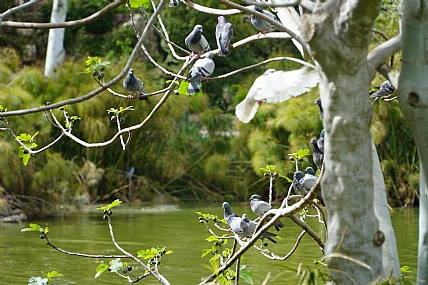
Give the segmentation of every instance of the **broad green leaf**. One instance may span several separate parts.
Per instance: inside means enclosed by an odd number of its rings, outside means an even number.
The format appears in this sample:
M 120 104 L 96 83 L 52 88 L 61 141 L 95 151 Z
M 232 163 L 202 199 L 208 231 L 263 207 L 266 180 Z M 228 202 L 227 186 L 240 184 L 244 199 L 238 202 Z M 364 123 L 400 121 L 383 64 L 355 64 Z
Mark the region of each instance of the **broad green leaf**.
M 25 133 L 21 133 L 23 134 L 17 136 L 17 139 L 21 141 L 30 141 L 32 137 L 31 135 Z
M 203 249 L 202 252 L 201 258 L 202 258 L 213 251 L 213 249 L 211 248 L 209 249 Z
M 48 272 L 46 275 L 47 278 L 50 279 L 54 277 L 58 277 L 63 276 L 65 275 L 59 273 L 56 271 L 50 271 L 52 272 Z
M 108 269 L 108 265 L 106 264 L 100 264 L 96 269 L 96 273 L 95 278 L 97 278 Z
M 30 225 L 30 228 L 25 228 L 20 231 L 22 232 L 35 231 L 42 232 L 43 229 L 37 224 L 32 223 L 28 224 Z
M 30 154 L 24 154 L 23 161 L 24 166 L 27 166 L 28 163 L 30 158 Z
M 116 206 L 122 203 L 123 202 L 118 199 L 117 199 L 108 205 L 102 207 L 96 208 L 97 210 L 106 211 L 107 211 Z
M 141 6 L 142 6 L 146 9 L 150 7 L 150 1 L 148 0 L 129 0 L 129 3 L 132 8 L 137 8 Z

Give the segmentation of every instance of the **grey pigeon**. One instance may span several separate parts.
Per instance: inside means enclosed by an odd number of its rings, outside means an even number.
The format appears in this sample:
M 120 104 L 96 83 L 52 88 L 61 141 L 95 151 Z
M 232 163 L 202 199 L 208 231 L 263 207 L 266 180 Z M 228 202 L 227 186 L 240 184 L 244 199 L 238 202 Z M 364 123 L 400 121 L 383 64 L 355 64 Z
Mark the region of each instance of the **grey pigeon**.
M 314 104 L 314 105 L 318 105 L 319 109 L 319 112 L 322 119 L 324 115 L 322 106 L 321 101 L 321 99 L 319 98 L 317 98 Z
M 189 83 L 188 90 L 188 94 L 192 95 L 198 93 L 201 88 L 200 84 L 201 80 L 208 79 L 206 78 L 214 72 L 215 64 L 213 60 L 212 60 L 214 56 L 212 52 L 209 52 L 204 59 L 198 59 L 192 67 L 188 76 L 186 79 Z
M 254 15 L 251 15 L 251 22 L 254 27 L 260 31 L 260 33 L 266 33 L 275 31 L 278 29 L 273 25 L 263 20 Z M 279 18 L 271 12 L 263 10 L 262 6 L 254 5 L 254 10 L 263 14 L 276 21 L 280 22 Z
M 324 153 L 324 143 L 325 129 L 323 129 L 320 134 L 320 137 L 317 142 L 318 147 L 321 151 L 322 152 Z
M 177 7 L 178 6 L 180 1 L 178 0 L 170 0 L 169 7 Z
M 145 89 L 144 84 L 140 79 L 135 77 L 134 74 L 134 70 L 131 68 L 128 73 L 127 77 L 124 79 L 123 84 L 124 87 L 131 95 L 128 96 L 128 98 L 135 98 L 139 95 L 147 94 Z M 148 97 L 139 97 L 140 100 L 148 100 Z
M 240 227 L 243 233 L 243 237 L 252 237 L 255 231 L 258 224 L 255 222 L 251 220 L 249 220 L 246 214 L 243 214 L 241 220 Z M 273 243 L 277 243 L 272 237 L 278 236 L 276 234 L 268 231 L 266 231 L 266 232 L 262 234 L 261 239 L 266 238 L 273 242 Z
M 311 141 L 312 146 L 313 144 L 313 161 L 319 170 L 320 168 L 321 170 L 323 163 L 324 157 L 324 153 L 319 149 L 316 138 L 312 138 Z
M 194 28 L 192 32 L 185 38 L 185 43 L 188 48 L 193 52 L 197 53 L 199 55 L 200 53 L 210 51 L 210 47 L 205 37 L 202 35 L 203 29 L 202 25 L 197 24 Z
M 224 213 L 224 218 L 233 232 L 242 238 L 245 237 L 243 232 L 241 228 L 241 217 L 240 217 L 232 211 L 228 202 L 223 202 L 222 206 Z
M 387 97 L 394 93 L 395 93 L 396 90 L 395 89 L 389 80 L 383 82 L 378 91 L 377 91 L 372 94 L 371 94 L 369 98 L 375 98 L 372 103 L 374 103 L 378 100 L 383 97 Z
M 267 202 L 263 201 L 259 195 L 255 194 L 254 194 L 249 198 L 251 209 L 258 217 L 261 217 L 272 208 Z M 275 229 L 280 232 L 280 228 L 284 228 L 284 224 L 280 221 L 278 220 L 275 224 Z M 266 220 L 270 221 L 270 217 Z
M 315 172 L 313 168 L 311 167 L 307 167 L 305 170 L 306 174 L 310 175 L 315 176 Z M 317 198 L 324 207 L 325 205 L 324 201 L 323 199 L 321 191 L 317 196 Z
M 223 57 L 225 57 L 229 55 L 229 46 L 231 39 L 233 35 L 233 27 L 231 23 L 227 22 L 227 21 L 224 16 L 219 16 L 218 19 L 218 23 L 216 27 L 216 32 L 215 32 L 217 44 L 219 50 L 218 52 L 218 56 Z
M 292 184 L 297 194 L 304 196 L 308 194 L 308 193 L 316 183 L 318 178 L 313 175 L 309 174 L 304 174 L 304 173 L 300 171 L 296 171 L 294 174 Z

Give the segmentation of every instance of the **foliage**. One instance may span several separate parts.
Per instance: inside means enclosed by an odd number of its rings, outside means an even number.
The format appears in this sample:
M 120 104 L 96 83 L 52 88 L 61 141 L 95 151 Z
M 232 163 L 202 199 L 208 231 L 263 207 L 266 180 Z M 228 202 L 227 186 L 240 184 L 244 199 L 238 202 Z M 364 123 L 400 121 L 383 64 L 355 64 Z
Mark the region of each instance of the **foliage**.
M 42 271 L 42 277 L 32 277 L 27 281 L 29 282 L 28 285 L 47 285 L 52 278 L 57 277 L 64 276 L 64 275 L 59 273 L 56 271 L 51 271 L 46 273 Z
M 24 133 L 18 136 L 17 135 L 17 140 L 24 144 L 24 146 L 20 145 L 19 157 L 23 158 L 23 163 L 26 167 L 31 156 L 31 154 L 27 151 L 29 150 L 33 150 L 38 146 L 34 141 L 35 136 L 37 136 L 39 132 L 37 132 L 33 135 L 32 135 Z

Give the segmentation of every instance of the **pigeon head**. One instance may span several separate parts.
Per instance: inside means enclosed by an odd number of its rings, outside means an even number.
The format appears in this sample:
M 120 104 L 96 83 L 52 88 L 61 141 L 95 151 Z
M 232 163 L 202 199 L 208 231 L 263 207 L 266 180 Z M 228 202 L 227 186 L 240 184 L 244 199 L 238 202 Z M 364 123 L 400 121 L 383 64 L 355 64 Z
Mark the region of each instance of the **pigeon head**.
M 300 171 L 297 171 L 295 172 L 293 177 L 297 179 L 298 180 L 302 179 L 302 177 L 303 179 L 305 175 L 304 173 Z
M 211 59 L 213 59 L 214 55 L 212 52 L 208 52 L 206 55 L 206 58 Z
M 316 138 L 312 138 L 310 143 L 313 145 L 315 146 L 313 147 L 317 146 L 317 139 Z
M 202 33 L 203 31 L 203 29 L 202 25 L 198 24 L 199 25 L 195 25 L 194 30 L 194 32 L 198 32 Z
M 222 207 L 225 213 L 229 215 L 233 214 L 231 210 L 230 206 L 228 202 L 224 202 L 222 205 Z
M 325 129 L 323 129 L 320 134 L 320 138 L 324 138 L 325 134 Z
M 261 6 L 257 5 L 255 5 L 254 8 L 254 10 L 258 12 L 263 13 L 263 8 Z
M 250 198 L 249 200 L 252 201 L 261 201 L 262 200 L 260 196 L 256 194 L 253 194 Z
M 319 98 L 317 98 L 314 104 L 314 105 L 318 105 L 320 111 L 320 115 L 322 119 L 324 115 L 322 106 L 321 101 L 321 99 Z
M 315 175 L 315 172 L 313 168 L 311 167 L 307 167 L 305 170 L 306 173 L 312 175 L 316 176 Z
M 132 79 L 134 76 L 134 70 L 131 68 L 128 73 L 128 74 Z
M 242 220 L 248 223 L 249 222 L 251 221 L 249 220 L 247 215 L 244 213 L 242 216 Z
M 218 19 L 218 23 L 226 23 L 226 20 L 224 16 L 219 16 Z

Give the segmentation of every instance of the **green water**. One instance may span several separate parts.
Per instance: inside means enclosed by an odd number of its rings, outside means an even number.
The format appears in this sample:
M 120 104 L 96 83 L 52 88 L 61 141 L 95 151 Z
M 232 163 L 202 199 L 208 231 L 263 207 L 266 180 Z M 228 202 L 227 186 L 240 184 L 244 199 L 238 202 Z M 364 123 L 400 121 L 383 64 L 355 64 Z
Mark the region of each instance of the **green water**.
M 20 233 L 21 229 L 28 226 L 31 221 L 50 228 L 49 237 L 53 243 L 64 250 L 89 254 L 121 254 L 111 243 L 107 223 L 102 218 L 99 212 L 95 211 L 96 206 L 89 206 L 86 211 L 63 219 L 30 221 L 23 224 L 0 224 L 0 284 L 28 284 L 28 279 L 32 276 L 40 276 L 40 271 L 46 272 L 56 270 L 66 276 L 51 280 L 51 284 L 128 284 L 128 282 L 112 273 L 107 272 L 97 279 L 94 278 L 96 267 L 101 263 L 109 263 L 104 259 L 90 259 L 64 255 L 47 246 L 36 232 Z M 202 249 L 211 247 L 205 240 L 209 235 L 204 225 L 199 223 L 196 211 L 215 214 L 222 216 L 221 206 L 206 206 L 188 205 L 155 207 L 147 206 L 124 206 L 114 211 L 112 218 L 116 239 L 125 250 L 134 254 L 139 250 L 159 246 L 175 251 L 172 255 L 165 256 L 161 263 L 160 272 L 173 284 L 198 284 L 202 278 L 211 273 L 204 265 L 208 264 L 209 257 L 200 258 Z M 244 262 L 254 274 L 255 284 L 260 284 L 270 271 L 271 284 L 295 284 L 294 273 L 280 269 L 283 265 L 297 267 L 300 262 L 313 266 L 313 261 L 320 258 L 321 254 L 316 244 L 306 235 L 291 258 L 285 261 L 273 261 L 267 259 L 254 249 L 245 254 Z M 412 272 L 407 275 L 411 280 L 415 280 L 417 257 L 417 209 L 395 210 L 391 217 L 396 233 L 401 265 L 409 265 Z M 280 256 L 287 254 L 294 244 L 300 232 L 299 228 L 286 219 L 282 219 L 286 227 L 279 233 L 282 239 L 276 244 L 269 245 L 270 249 Z M 233 210 L 239 214 L 248 213 L 254 218 L 249 207 L 241 207 L 232 204 Z M 321 236 L 324 229 L 315 221 L 308 222 Z M 138 284 L 159 284 L 154 278 L 148 277 Z M 134 267 L 135 274 L 143 273 L 141 268 L 130 262 Z

